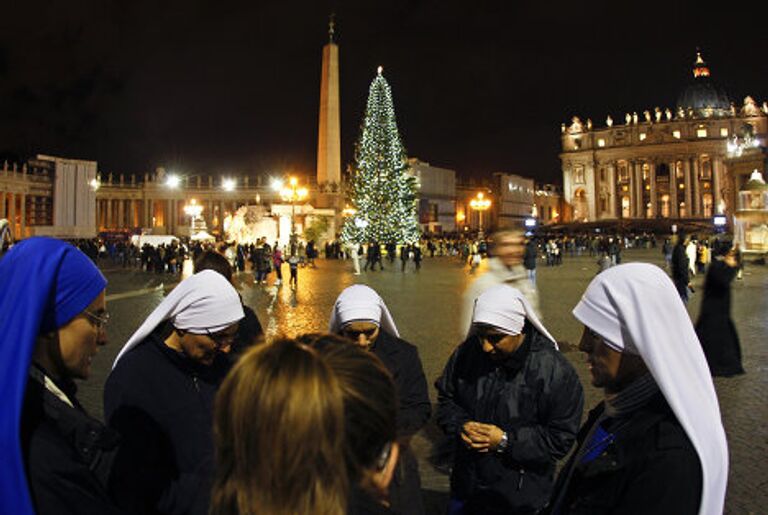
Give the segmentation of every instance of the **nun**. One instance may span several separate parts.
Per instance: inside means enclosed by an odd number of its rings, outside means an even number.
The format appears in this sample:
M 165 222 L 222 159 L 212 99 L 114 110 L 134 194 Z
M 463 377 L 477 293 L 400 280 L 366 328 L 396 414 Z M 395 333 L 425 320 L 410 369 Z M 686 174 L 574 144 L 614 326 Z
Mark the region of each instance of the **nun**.
M 382 298 L 370 287 L 358 284 L 350 286 L 341 292 L 334 305 L 330 320 L 330 332 L 343 336 L 376 355 L 384 364 L 394 378 L 398 399 L 398 409 L 397 428 L 401 454 L 400 462 L 389 490 L 392 509 L 404 515 L 419 515 L 425 513 L 422 501 L 418 462 L 409 445 L 411 439 L 429 420 L 431 413 L 431 404 L 429 399 L 426 379 L 417 348 L 401 338 L 393 319 Z
M 590 414 L 578 437 L 577 450 L 559 476 L 550 511 L 560 515 L 619 513 L 628 514 L 722 515 L 728 472 L 728 451 L 717 398 L 706 360 L 689 317 L 673 283 L 659 267 L 642 263 L 632 263 L 610 268 L 594 279 L 573 311 L 574 316 L 585 326 L 579 348 L 586 353 L 593 386 L 604 389 L 605 398 Z
M 106 342 L 105 326 L 109 318 L 105 302 L 106 280 L 89 258 L 72 245 L 56 239 L 35 237 L 16 244 L 0 261 L 0 391 L 2 402 L 0 425 L 0 513 L 23 515 L 40 514 L 119 514 L 107 492 L 112 460 L 117 453 L 119 440 L 116 434 L 88 415 L 77 399 L 74 379 L 86 380 L 90 376 L 92 360 Z
M 239 322 L 244 316 L 239 294 L 224 276 L 212 270 L 203 270 L 182 281 L 158 306 L 130 338 L 118 355 L 105 387 L 104 410 L 108 424 L 120 432 L 123 439 L 124 458 L 116 462 L 114 471 L 116 496 L 121 507 L 132 513 L 163 513 L 208 514 L 214 450 L 212 424 L 214 398 L 228 368 L 215 363 L 224 359 L 236 338 Z
M 453 352 L 436 384 L 438 392 L 437 424 L 455 443 L 456 450 L 452 472 L 449 514 L 535 514 L 544 506 L 550 497 L 557 461 L 568 453 L 574 442 L 581 418 L 584 400 L 583 390 L 574 369 L 559 351 L 555 340 L 541 323 L 529 301 L 518 289 L 503 284 L 490 287 L 476 298 L 467 337 Z

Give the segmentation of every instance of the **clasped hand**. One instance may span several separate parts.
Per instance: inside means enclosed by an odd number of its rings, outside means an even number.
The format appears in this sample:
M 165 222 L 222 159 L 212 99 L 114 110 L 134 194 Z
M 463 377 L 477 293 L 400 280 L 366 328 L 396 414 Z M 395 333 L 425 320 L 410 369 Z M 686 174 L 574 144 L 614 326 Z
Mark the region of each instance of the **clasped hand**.
M 478 452 L 487 452 L 490 450 L 495 450 L 501 441 L 504 432 L 497 426 L 473 421 L 469 421 L 464 424 L 462 428 L 461 437 L 467 447 Z

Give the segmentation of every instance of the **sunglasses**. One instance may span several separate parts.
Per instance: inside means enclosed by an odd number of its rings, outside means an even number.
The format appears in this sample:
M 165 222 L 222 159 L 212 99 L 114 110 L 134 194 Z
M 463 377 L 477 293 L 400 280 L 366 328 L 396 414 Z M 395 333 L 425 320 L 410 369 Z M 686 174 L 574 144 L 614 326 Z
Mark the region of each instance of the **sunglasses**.
M 101 330 L 106 328 L 106 326 L 110 319 L 110 314 L 105 311 L 100 314 L 96 314 L 91 312 L 85 309 L 82 313 L 90 320 L 97 329 L 97 330 Z

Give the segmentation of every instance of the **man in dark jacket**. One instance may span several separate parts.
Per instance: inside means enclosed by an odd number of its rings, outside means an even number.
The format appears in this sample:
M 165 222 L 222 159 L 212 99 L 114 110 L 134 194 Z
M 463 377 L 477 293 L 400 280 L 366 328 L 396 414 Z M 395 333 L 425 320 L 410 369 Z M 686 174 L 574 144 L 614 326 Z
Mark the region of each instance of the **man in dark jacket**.
M 673 250 L 671 262 L 672 278 L 679 295 L 686 304 L 689 298 L 690 277 L 689 274 L 689 260 L 686 253 L 685 246 L 689 240 L 683 232 L 679 232 L 677 236 L 677 242 Z
M 523 259 L 523 264 L 533 287 L 536 288 L 536 274 L 537 256 L 538 252 L 535 240 L 530 238 L 526 241 Z
M 518 290 L 507 285 L 496 285 L 477 297 L 469 336 L 453 353 L 436 385 L 438 392 L 437 424 L 456 441 L 456 456 L 451 478 L 451 502 L 448 513 L 463 514 L 535 514 L 546 504 L 551 490 L 556 461 L 566 455 L 574 442 L 583 409 L 583 390 L 573 368 L 557 349 L 555 341 L 543 327 L 527 301 Z

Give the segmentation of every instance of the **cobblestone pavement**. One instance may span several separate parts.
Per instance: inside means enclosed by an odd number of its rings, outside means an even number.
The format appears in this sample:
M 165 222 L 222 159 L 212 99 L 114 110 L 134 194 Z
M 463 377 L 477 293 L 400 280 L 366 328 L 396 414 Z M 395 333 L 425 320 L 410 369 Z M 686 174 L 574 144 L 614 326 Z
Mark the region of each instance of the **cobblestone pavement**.
M 459 330 L 460 294 L 473 278 L 454 258 L 427 258 L 420 273 L 409 268 L 403 275 L 397 262 L 380 271 L 353 276 L 348 262 L 318 260 L 318 268 L 300 268 L 298 291 L 274 287 L 271 276 L 268 285 L 254 285 L 250 273 L 237 275 L 237 285 L 246 303 L 254 308 L 270 336 L 278 334 L 294 335 L 309 331 L 325 331 L 334 299 L 343 288 L 356 282 L 370 285 L 380 293 L 390 309 L 403 338 L 418 346 L 430 387 L 430 397 L 435 400 L 434 383 L 452 350 L 462 339 Z M 735 282 L 733 288 L 733 315 L 742 344 L 745 375 L 733 378 L 719 378 L 715 381 L 730 447 L 730 478 L 725 513 L 765 513 L 768 505 L 768 428 L 768 355 L 766 342 L 768 333 L 768 267 L 747 265 L 744 280 Z M 114 357 L 122 345 L 174 284 L 169 276 L 106 267 L 108 286 L 108 307 L 112 315 L 109 331 L 110 344 L 95 358 L 93 378 L 81 386 L 80 396 L 87 409 L 96 416 L 102 417 L 101 397 L 103 385 Z M 558 340 L 577 344 L 582 329 L 570 313 L 596 271 L 595 259 L 584 256 L 566 259 L 561 267 L 537 269 L 540 300 L 545 325 Z M 414 438 L 414 448 L 420 460 L 425 500 L 429 513 L 443 513 L 447 497 L 448 479 L 444 468 L 439 466 L 437 443 L 441 441 L 440 431 L 431 423 Z M 601 399 L 601 392 L 590 386 L 583 355 L 566 345 L 564 351 L 577 370 L 585 387 L 588 408 L 594 406 Z M 624 261 L 647 261 L 663 266 L 660 250 L 637 249 L 625 251 Z M 688 307 L 695 321 L 700 306 L 703 276 L 697 275 L 693 282 L 697 291 Z M 485 273 L 483 264 L 477 274 Z

